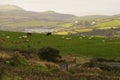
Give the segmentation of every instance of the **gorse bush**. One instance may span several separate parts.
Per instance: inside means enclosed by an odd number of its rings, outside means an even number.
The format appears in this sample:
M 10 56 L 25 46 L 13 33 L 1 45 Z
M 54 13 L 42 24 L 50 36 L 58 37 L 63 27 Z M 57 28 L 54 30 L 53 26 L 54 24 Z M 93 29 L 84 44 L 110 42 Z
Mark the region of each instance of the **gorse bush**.
M 58 50 L 54 48 L 48 47 L 44 47 L 40 49 L 39 50 L 38 55 L 40 59 L 46 60 L 49 61 L 55 62 L 59 61 L 59 60 L 61 57 L 59 53 L 59 50 Z

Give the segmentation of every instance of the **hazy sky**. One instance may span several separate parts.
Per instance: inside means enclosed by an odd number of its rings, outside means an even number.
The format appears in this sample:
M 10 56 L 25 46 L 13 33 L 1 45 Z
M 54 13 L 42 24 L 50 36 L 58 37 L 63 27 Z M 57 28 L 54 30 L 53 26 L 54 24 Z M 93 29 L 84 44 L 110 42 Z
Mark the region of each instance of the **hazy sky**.
M 58 12 L 70 14 L 73 14 L 81 16 L 82 15 L 95 15 L 99 14 L 97 15 L 102 14 L 108 15 L 119 14 L 120 12 L 120 0 L 0 0 L 0 4 L 10 4 L 19 6 L 25 9 L 26 10 L 33 11 L 42 12 L 40 11 L 52 10 Z

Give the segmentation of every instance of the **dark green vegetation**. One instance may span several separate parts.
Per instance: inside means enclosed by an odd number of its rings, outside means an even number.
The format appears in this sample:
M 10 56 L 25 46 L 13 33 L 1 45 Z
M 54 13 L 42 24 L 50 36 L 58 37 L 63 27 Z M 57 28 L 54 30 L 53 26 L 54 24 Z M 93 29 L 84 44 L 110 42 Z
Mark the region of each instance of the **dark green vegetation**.
M 58 62 L 58 58 L 59 60 L 61 57 L 59 53 L 59 50 L 49 47 L 44 47 L 40 49 L 38 53 L 39 58 L 45 60 L 54 62 Z
M 58 49 L 62 55 L 66 55 L 70 54 L 80 56 L 97 57 L 120 57 L 120 48 L 119 50 L 120 44 L 120 39 L 118 38 L 117 38 L 95 37 L 75 36 L 70 35 L 66 36 L 52 35 L 48 36 L 45 34 L 38 34 L 34 33 L 26 38 L 23 37 L 26 36 L 26 33 L 12 32 L 10 32 L 0 31 L 0 48 L 2 49 L 18 51 L 31 53 L 37 51 L 41 48 L 47 46 L 49 46 Z

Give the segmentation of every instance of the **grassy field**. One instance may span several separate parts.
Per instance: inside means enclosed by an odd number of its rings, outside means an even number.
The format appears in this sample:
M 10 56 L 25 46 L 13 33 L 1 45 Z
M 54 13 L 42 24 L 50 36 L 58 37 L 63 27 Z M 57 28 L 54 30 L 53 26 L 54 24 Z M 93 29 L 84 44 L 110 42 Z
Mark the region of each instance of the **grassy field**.
M 112 27 L 110 28 L 115 27 L 119 27 L 120 25 L 120 20 L 113 20 L 111 21 L 100 23 L 94 26 L 95 27 L 101 28 Z
M 0 49 L 6 49 L 4 50 L 0 50 L 0 80 L 33 80 L 37 79 L 44 80 L 90 80 L 119 80 L 120 76 L 119 71 L 120 73 L 120 69 L 117 67 L 112 67 L 104 64 L 105 62 L 100 62 L 95 60 L 94 65 L 92 61 L 92 68 L 91 65 L 90 59 L 94 60 L 95 58 L 92 59 L 91 57 L 106 57 L 104 58 L 97 58 L 104 60 L 111 61 L 111 60 L 115 62 L 119 61 L 120 55 L 120 48 L 119 50 L 120 44 L 120 39 L 109 39 L 105 37 L 95 37 L 89 36 L 89 37 L 82 35 L 84 36 L 78 36 L 68 35 L 64 36 L 60 35 L 52 35 L 48 36 L 45 34 L 40 34 L 34 33 L 26 38 L 26 33 L 14 32 L 10 32 L 0 31 Z M 49 46 L 55 48 L 59 50 L 63 58 L 69 65 L 69 70 L 64 70 L 64 71 L 60 68 L 59 67 L 58 63 L 54 63 L 46 61 L 40 60 L 37 57 L 35 53 L 34 56 L 31 56 L 28 58 L 29 55 L 26 56 L 18 52 L 19 53 L 17 53 L 13 51 L 7 51 L 10 50 L 14 50 L 27 51 L 29 52 L 37 50 L 45 46 Z M 77 57 L 77 61 L 76 63 L 81 65 L 76 65 L 72 63 L 69 62 L 72 61 L 74 57 L 74 55 L 79 56 Z M 48 67 L 44 64 L 48 64 L 52 67 Z M 111 62 L 106 62 L 106 64 L 108 64 Z M 68 55 L 66 56 L 63 55 Z
M 61 24 L 61 26 L 65 27 L 69 27 L 73 26 L 73 23 L 63 23 L 65 24 Z
M 79 56 L 98 57 L 120 57 L 120 39 L 112 39 L 96 37 L 91 38 L 93 37 L 77 36 L 72 36 L 68 35 L 64 36 L 58 35 L 53 35 L 47 36 L 44 34 L 38 34 L 34 33 L 30 36 L 27 38 L 20 38 L 25 35 L 26 35 L 25 33 L 13 32 L 8 32 L 0 31 L 0 45 L 1 43 L 0 47 L 5 49 L 22 50 L 26 50 L 28 51 L 34 49 L 32 50 L 36 49 L 37 50 L 45 46 L 49 46 L 57 49 L 61 51 L 59 52 L 63 55 L 69 55 L 67 54 Z M 67 40 L 68 39 L 70 40 Z

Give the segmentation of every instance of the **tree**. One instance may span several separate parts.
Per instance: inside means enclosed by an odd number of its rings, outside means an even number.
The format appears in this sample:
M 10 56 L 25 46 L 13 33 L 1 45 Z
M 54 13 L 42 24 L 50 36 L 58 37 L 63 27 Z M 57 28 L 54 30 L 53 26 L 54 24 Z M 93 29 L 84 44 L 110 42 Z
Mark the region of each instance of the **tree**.
M 38 53 L 39 58 L 45 60 L 55 62 L 59 61 L 59 60 L 61 57 L 59 53 L 59 50 L 58 50 L 54 48 L 48 47 L 44 47 L 40 49 Z

